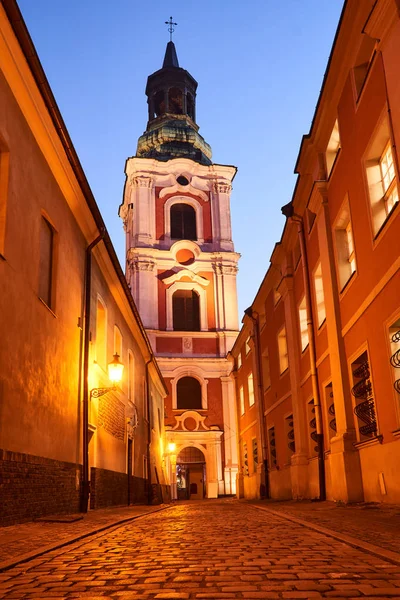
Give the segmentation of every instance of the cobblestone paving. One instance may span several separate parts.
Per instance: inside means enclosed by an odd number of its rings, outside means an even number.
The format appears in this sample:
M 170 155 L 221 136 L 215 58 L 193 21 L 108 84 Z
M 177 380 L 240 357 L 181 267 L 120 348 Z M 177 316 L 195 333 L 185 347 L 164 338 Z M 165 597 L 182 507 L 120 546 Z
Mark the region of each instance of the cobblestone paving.
M 0 562 L 10 560 L 16 560 L 24 554 L 39 551 L 45 546 L 65 543 L 72 538 L 76 538 L 88 534 L 106 526 L 112 525 L 120 520 L 127 519 L 160 509 L 158 507 L 137 505 L 139 506 L 121 507 L 109 509 L 102 509 L 88 512 L 82 520 L 71 522 L 45 522 L 41 521 L 31 522 L 0 528 Z
M 400 598 L 400 567 L 349 546 L 334 539 L 234 500 L 220 500 L 181 504 L 105 533 L 65 548 L 63 552 L 55 551 L 0 574 L 0 598 L 4 599 L 99 598 L 153 599 L 162 600 L 199 599 L 340 598 Z
M 342 533 L 395 552 L 400 553 L 400 507 L 395 505 L 373 504 L 367 504 L 340 506 L 333 502 L 327 502 L 315 503 L 307 501 L 299 502 L 275 502 L 265 501 L 256 503 L 276 511 L 279 511 L 314 524 Z

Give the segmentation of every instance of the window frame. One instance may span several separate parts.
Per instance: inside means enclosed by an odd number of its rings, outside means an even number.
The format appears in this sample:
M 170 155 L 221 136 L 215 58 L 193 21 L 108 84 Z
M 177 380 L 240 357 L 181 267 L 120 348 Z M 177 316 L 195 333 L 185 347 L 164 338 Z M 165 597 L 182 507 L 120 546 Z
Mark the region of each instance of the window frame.
M 253 373 L 251 372 L 250 372 L 247 377 L 247 383 L 248 399 L 248 403 L 250 408 L 255 405 L 254 381 Z
M 317 318 L 318 330 L 322 327 L 326 321 L 326 316 L 325 295 L 323 283 L 322 266 L 319 260 L 314 269 L 313 274 L 314 299 L 315 303 L 315 309 Z M 317 291 L 317 278 L 321 283 L 321 289 Z M 318 299 L 318 294 L 322 295 L 322 302 Z M 323 304 L 323 311 L 319 308 Z M 321 320 L 321 313 L 323 314 L 323 318 Z
M 299 327 L 300 339 L 301 353 L 305 352 L 309 345 L 308 320 L 306 298 L 304 294 L 298 306 Z M 304 325 L 304 320 L 305 322 L 305 328 Z
M 55 290 L 56 252 L 57 248 L 57 232 L 52 222 L 47 215 L 42 210 L 40 218 L 39 247 L 38 281 L 38 297 L 43 304 L 54 314 L 55 312 L 55 299 L 56 297 Z M 47 278 L 47 290 L 48 298 L 44 298 L 41 293 L 42 261 L 43 258 L 42 251 L 43 246 L 42 241 L 42 227 L 44 223 L 47 228 L 47 231 L 50 232 L 50 241 L 49 264 Z
M 279 366 L 280 376 L 287 372 L 289 368 L 288 348 L 287 339 L 287 335 L 286 326 L 284 325 L 278 330 L 277 335 L 278 354 L 279 362 Z M 279 341 L 284 339 L 285 343 L 285 352 L 282 352 L 283 348 L 281 342 Z M 282 358 L 284 358 L 286 366 L 285 367 L 283 363 Z

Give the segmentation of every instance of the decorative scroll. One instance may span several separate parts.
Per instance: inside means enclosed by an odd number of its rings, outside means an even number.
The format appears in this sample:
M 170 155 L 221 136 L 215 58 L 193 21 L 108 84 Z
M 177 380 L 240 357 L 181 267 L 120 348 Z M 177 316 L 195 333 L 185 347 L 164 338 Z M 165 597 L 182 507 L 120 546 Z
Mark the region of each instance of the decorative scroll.
M 366 424 L 359 427 L 359 430 L 362 435 L 368 436 L 377 433 L 377 426 L 374 402 L 372 394 L 372 385 L 370 379 L 370 371 L 368 359 L 366 360 L 353 371 L 353 376 L 360 379 L 352 388 L 352 393 L 357 400 L 362 400 L 355 407 L 354 412 L 359 419 L 361 421 Z
M 337 428 L 335 414 L 335 407 L 333 401 L 328 408 L 328 413 L 334 417 L 334 418 L 329 421 L 329 426 L 335 433 L 337 432 Z M 330 398 L 333 399 L 333 391 L 331 391 L 329 395 Z
M 400 368 L 400 349 L 399 349 L 391 356 L 390 361 L 391 365 L 395 368 Z M 399 343 L 400 341 L 400 330 L 393 334 L 393 335 L 391 339 L 392 343 Z M 398 378 L 394 383 L 394 387 L 396 391 L 400 394 L 400 378 Z

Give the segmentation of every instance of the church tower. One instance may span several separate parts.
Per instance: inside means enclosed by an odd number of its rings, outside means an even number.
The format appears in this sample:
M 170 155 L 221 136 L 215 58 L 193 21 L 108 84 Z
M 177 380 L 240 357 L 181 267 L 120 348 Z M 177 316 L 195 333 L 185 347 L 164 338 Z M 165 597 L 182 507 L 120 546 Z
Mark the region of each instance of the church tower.
M 238 317 L 236 279 L 239 254 L 235 253 L 231 233 L 230 202 L 231 184 L 237 170 L 234 166 L 214 164 L 211 159 L 211 149 L 200 134 L 196 119 L 196 97 L 197 83 L 188 71 L 180 67 L 174 43 L 170 41 L 167 45 L 163 67 L 148 77 L 146 92 L 148 100 L 148 121 L 146 130 L 138 141 L 136 156 L 127 159 L 124 197 L 119 213 L 123 221 L 126 234 L 126 277 L 170 393 L 165 402 L 165 420 L 167 444 L 165 451 L 168 469 L 174 483 L 173 496 L 180 498 L 214 498 L 220 495 L 236 493 L 236 476 L 238 468 L 233 380 L 229 376 L 230 368 L 226 355 L 233 345 L 238 333 Z

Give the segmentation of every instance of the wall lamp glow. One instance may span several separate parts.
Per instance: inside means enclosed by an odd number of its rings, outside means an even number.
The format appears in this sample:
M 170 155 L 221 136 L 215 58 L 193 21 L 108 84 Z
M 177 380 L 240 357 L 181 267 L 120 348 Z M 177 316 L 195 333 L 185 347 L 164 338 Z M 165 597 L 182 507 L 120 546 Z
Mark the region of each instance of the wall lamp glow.
M 117 384 L 121 382 L 123 373 L 124 365 L 120 361 L 117 352 L 113 357 L 113 361 L 108 364 L 108 372 L 109 378 L 113 385 L 109 387 L 101 388 L 93 388 L 90 392 L 90 398 L 98 398 L 110 391 L 116 390 Z

